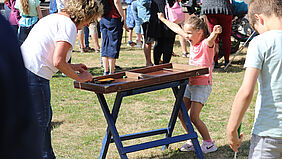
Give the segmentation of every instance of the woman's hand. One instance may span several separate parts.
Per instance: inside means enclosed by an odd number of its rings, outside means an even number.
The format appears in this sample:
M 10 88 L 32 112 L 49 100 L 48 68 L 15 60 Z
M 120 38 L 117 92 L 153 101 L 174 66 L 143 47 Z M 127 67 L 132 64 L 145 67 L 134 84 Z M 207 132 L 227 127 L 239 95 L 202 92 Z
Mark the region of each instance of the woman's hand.
M 87 66 L 85 64 L 79 63 L 81 64 L 72 64 L 72 67 L 74 71 L 79 71 L 80 73 L 84 72 L 88 70 Z
M 93 78 L 92 77 L 91 73 L 90 73 L 86 71 L 79 73 L 79 75 L 78 75 L 80 79 L 80 80 L 77 81 L 81 82 L 91 82 Z

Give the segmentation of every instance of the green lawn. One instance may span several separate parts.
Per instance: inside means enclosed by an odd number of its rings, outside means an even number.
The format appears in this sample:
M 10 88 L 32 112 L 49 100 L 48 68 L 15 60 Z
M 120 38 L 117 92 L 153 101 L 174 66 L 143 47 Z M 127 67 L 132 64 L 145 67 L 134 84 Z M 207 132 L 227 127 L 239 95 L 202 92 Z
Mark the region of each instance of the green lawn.
M 106 121 L 104 117 L 97 98 L 94 92 L 76 89 L 73 86 L 73 80 L 67 77 L 62 77 L 59 72 L 51 81 L 53 117 L 52 143 L 56 155 L 58 159 L 95 159 L 99 157 L 101 147 L 101 143 L 107 127 Z M 228 146 L 225 130 L 234 97 L 241 84 L 244 73 L 243 65 L 245 57 L 245 51 L 234 59 L 235 60 L 231 67 L 226 72 L 221 69 L 215 70 L 213 74 L 213 90 L 211 95 L 201 114 L 202 119 L 208 127 L 213 140 L 215 140 L 219 151 L 204 155 L 208 159 L 222 159 L 233 158 L 234 153 Z M 167 127 L 174 101 L 173 94 L 171 88 L 159 91 L 153 92 L 127 97 L 124 98 L 121 106 L 119 117 L 117 121 L 117 127 L 120 135 Z M 150 158 L 191 159 L 197 158 L 194 152 L 185 153 L 176 151 L 176 148 L 182 146 L 184 142 L 171 144 L 168 150 L 161 151 L 161 147 L 158 147 L 128 154 L 128 158 L 138 158 L 146 159 Z M 117 61 L 117 65 L 122 66 L 122 71 L 140 67 L 144 67 L 145 63 L 143 51 L 139 49 L 129 48 L 123 40 L 123 44 L 121 48 L 120 57 Z M 98 53 L 86 53 L 74 52 L 72 58 L 72 63 L 86 63 L 93 76 L 101 76 L 103 71 L 100 67 L 100 57 Z M 247 158 L 249 149 L 250 135 L 253 121 L 254 111 L 254 103 L 254 99 L 243 120 L 242 131 L 244 134 L 244 141 L 237 156 L 238 159 Z M 127 141 L 122 144 L 127 145 L 163 138 L 162 135 Z M 119 157 L 115 144 L 111 144 L 108 151 L 107 158 L 111 159 Z M 186 133 L 178 120 L 173 135 Z M 173 57 L 171 62 L 188 64 L 188 58 L 178 57 Z M 112 108 L 116 93 L 105 95 L 108 102 Z M 179 43 L 177 39 L 174 49 L 174 52 L 181 55 Z M 200 144 L 202 141 L 201 136 L 199 138 Z M 76 46 L 75 50 L 79 50 Z

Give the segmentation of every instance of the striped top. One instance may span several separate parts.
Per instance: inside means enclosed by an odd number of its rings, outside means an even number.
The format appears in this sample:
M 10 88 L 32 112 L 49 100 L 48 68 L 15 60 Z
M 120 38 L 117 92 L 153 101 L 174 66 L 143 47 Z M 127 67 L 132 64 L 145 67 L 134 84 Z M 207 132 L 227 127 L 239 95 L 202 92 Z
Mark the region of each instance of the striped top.
M 230 5 L 230 0 L 203 0 L 202 4 L 201 13 L 202 14 L 204 15 L 209 14 L 219 14 L 232 15 L 233 11 L 233 8 L 231 4 Z

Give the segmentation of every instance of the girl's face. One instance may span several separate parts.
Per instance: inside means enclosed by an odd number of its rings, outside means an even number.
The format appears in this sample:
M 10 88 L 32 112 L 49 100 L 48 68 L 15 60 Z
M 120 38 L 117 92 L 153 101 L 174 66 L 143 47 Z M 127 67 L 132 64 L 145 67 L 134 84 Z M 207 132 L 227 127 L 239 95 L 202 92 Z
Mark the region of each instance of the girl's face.
M 197 30 L 199 29 L 194 29 L 191 25 L 187 24 L 185 24 L 184 27 L 184 31 L 187 35 L 188 33 L 188 40 L 192 46 L 193 46 L 201 42 L 202 40 L 203 35 L 203 31 L 201 29 Z

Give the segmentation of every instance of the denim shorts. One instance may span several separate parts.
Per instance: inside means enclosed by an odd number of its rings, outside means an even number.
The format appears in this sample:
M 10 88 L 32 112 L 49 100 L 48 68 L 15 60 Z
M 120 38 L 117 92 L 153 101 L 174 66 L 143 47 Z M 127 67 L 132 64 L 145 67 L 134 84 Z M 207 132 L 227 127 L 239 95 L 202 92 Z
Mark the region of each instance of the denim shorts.
M 196 102 L 200 102 L 201 104 L 205 105 L 207 100 L 210 95 L 212 90 L 212 86 L 210 85 L 190 85 L 188 84 L 186 88 L 184 93 L 184 97 L 188 98 L 192 101 Z
M 249 156 L 248 158 L 251 159 L 281 159 L 282 157 L 282 139 L 278 139 L 267 137 L 263 137 L 253 134 L 252 133 L 251 142 Z

